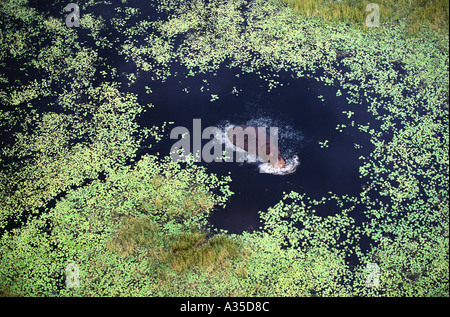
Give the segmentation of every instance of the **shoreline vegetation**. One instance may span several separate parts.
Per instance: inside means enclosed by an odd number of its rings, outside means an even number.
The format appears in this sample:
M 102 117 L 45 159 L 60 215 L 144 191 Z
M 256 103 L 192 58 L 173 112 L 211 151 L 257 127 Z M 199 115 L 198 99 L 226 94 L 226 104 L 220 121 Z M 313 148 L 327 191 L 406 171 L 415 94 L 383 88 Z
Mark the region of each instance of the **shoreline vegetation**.
M 125 0 L 116 6 L 107 1 L 90 0 L 81 5 L 81 28 L 70 29 L 63 23 L 65 0 L 36 5 L 36 1 L 1 0 L 0 7 L 0 121 L 1 140 L 0 169 L 0 296 L 359 296 L 449 296 L 449 213 L 448 2 L 420 0 L 380 1 L 380 22 L 393 23 L 379 28 L 360 28 L 367 14 L 364 1 L 262 0 L 154 1 L 147 5 L 160 15 L 150 17 L 145 9 L 133 7 Z M 333 194 L 315 200 L 300 192 L 284 193 L 277 204 L 260 212 L 261 230 L 239 234 L 220 233 L 209 225 L 208 216 L 219 206 L 225 206 L 232 193 L 232 176 L 219 176 L 192 162 L 174 163 L 169 157 L 138 153 L 144 142 L 156 143 L 164 137 L 168 126 L 139 126 L 137 118 L 158 104 L 140 104 L 132 89 L 139 78 L 149 78 L 146 94 L 152 95 L 152 86 L 173 77 L 203 79 L 202 74 L 215 73 L 223 66 L 235 69 L 238 76 L 259 73 L 270 91 L 280 86 L 278 71 L 290 72 L 294 78 L 306 77 L 337 87 L 349 104 L 348 119 L 340 127 L 368 137 L 375 148 L 368 156 L 360 156 L 359 173 L 365 184 L 358 196 Z M 372 114 L 369 122 L 359 121 L 352 114 L 363 111 Z M 335 213 L 325 217 L 317 213 L 324 205 L 333 206 Z M 122 59 L 130 67 L 120 69 L 113 61 Z M 184 74 L 174 74 L 173 65 L 182 65 Z M 356 222 L 354 212 L 364 213 L 364 220 Z M 219 96 L 211 85 L 209 95 Z M 69 266 L 79 271 L 65 271 Z
M 407 34 L 417 34 L 422 27 L 427 27 L 444 35 L 448 32 L 449 22 L 449 6 L 448 1 L 440 0 L 399 0 L 395 1 L 389 0 L 383 0 L 379 1 L 373 1 L 380 7 L 380 23 L 396 23 L 402 19 L 406 19 L 407 29 Z M 364 22 L 368 13 L 364 10 L 371 1 L 339 0 L 271 0 L 276 3 L 289 6 L 297 13 L 309 17 L 317 17 L 332 22 L 339 22 L 350 23 L 353 27 L 357 27 L 361 26 L 366 29 Z

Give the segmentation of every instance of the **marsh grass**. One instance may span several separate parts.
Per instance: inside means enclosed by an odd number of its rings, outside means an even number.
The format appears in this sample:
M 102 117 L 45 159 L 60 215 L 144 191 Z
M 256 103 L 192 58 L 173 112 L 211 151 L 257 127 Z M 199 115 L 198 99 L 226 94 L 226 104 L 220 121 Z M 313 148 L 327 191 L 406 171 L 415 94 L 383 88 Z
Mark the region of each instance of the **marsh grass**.
M 160 237 L 160 229 L 156 223 L 150 220 L 130 217 L 124 220 L 121 224 L 118 230 L 112 239 L 109 241 L 107 246 L 109 250 L 115 251 L 123 256 L 130 256 L 139 249 L 143 248 L 153 251 L 152 254 L 156 254 L 156 248 L 159 244 Z
M 219 266 L 227 259 L 239 254 L 240 249 L 238 243 L 224 235 L 216 235 L 209 239 L 205 233 L 194 231 L 177 236 L 169 248 L 168 261 L 173 269 L 177 272 L 183 272 L 195 266 L 203 267 L 209 271 Z
M 170 267 L 177 273 L 182 273 L 194 267 L 199 267 L 207 269 L 209 271 L 223 264 L 225 260 L 240 254 L 240 247 L 238 243 L 227 236 L 223 235 L 216 235 L 209 238 L 207 233 L 196 229 L 189 230 L 185 232 L 174 234 L 165 234 L 158 224 L 146 218 L 137 218 L 131 217 L 124 220 L 120 225 L 118 230 L 108 243 L 108 249 L 121 255 L 126 257 L 131 256 L 135 256 L 140 252 L 146 257 L 151 257 Z
M 405 18 L 407 22 L 410 34 L 416 34 L 424 25 L 434 30 L 444 32 L 448 30 L 449 20 L 449 4 L 447 0 L 388 0 L 374 1 L 344 0 L 340 1 L 320 0 L 276 0 L 276 2 L 292 7 L 295 12 L 310 17 L 318 17 L 330 21 L 340 21 L 351 24 L 355 26 L 359 25 L 365 28 L 365 20 L 368 13 L 364 8 L 371 2 L 378 4 L 380 9 L 380 23 L 386 22 L 393 23 Z
M 19 296 L 18 294 L 14 292 L 14 291 L 11 287 L 3 285 L 1 285 L 0 288 L 0 297 L 15 297 Z
M 188 212 L 190 214 L 197 214 L 200 212 L 204 211 L 209 210 L 213 207 L 213 203 L 208 195 L 207 195 L 203 193 L 197 193 L 192 197 L 185 197 L 182 203 L 182 208 Z

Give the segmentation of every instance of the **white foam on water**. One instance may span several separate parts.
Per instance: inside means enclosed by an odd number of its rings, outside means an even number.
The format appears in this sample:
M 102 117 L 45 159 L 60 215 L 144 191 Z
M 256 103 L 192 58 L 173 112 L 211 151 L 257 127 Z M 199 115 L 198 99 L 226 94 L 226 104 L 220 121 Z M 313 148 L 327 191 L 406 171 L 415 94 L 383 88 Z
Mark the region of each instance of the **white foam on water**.
M 279 146 L 280 144 L 280 139 L 284 145 L 280 150 L 282 156 L 286 162 L 285 166 L 282 168 L 276 168 L 268 162 L 263 161 L 260 157 L 249 153 L 243 149 L 235 146 L 227 137 L 227 130 L 236 126 L 238 126 L 227 121 L 218 126 L 219 130 L 216 135 L 215 138 L 225 145 L 225 150 L 229 153 L 233 153 L 233 161 L 241 165 L 246 164 L 256 164 L 260 173 L 264 173 L 278 175 L 286 175 L 294 173 L 300 164 L 299 157 L 294 154 L 301 146 L 303 136 L 300 131 L 288 125 L 279 125 L 283 128 L 278 129 Z M 270 127 L 279 127 L 275 124 L 274 120 L 269 117 L 258 117 L 250 120 L 241 125 L 260 127 L 266 127 L 268 132 Z M 237 154 L 242 155 L 243 162 L 236 162 Z
M 300 163 L 299 159 L 297 155 L 294 155 L 293 157 L 286 160 L 285 159 L 286 163 L 283 168 L 277 168 L 273 167 L 273 165 L 268 162 L 263 163 L 258 166 L 260 174 L 261 173 L 265 173 L 277 175 L 286 175 L 291 174 L 295 172 Z

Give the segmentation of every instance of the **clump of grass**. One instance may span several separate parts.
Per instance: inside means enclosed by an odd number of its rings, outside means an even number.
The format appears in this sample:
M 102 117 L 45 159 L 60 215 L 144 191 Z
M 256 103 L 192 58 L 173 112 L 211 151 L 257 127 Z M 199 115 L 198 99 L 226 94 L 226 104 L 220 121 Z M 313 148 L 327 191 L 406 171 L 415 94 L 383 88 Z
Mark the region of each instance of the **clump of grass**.
M 0 283 L 0 297 L 16 297 L 20 296 L 10 287 L 5 285 L 1 285 Z
M 417 32 L 420 28 L 420 24 L 427 23 L 431 29 L 436 30 L 443 30 L 448 29 L 449 23 L 449 5 L 448 1 L 436 0 L 432 1 L 416 1 L 424 4 L 419 6 L 412 12 L 411 19 L 412 23 L 411 28 L 413 32 Z
M 213 207 L 213 203 L 208 195 L 207 195 L 203 193 L 196 193 L 191 196 L 189 196 L 185 197 L 182 203 L 182 208 L 184 213 L 191 215 L 195 215 L 201 212 L 209 210 Z
M 159 245 L 160 236 L 160 228 L 156 223 L 144 218 L 137 218 L 131 217 L 125 219 L 120 225 L 118 230 L 112 239 L 108 242 L 108 249 L 116 252 L 123 256 L 130 256 L 139 249 L 155 250 L 155 247 Z M 157 252 L 151 252 L 154 254 Z
M 141 250 L 144 256 L 151 256 L 170 267 L 178 273 L 184 272 L 194 267 L 202 267 L 210 270 L 221 265 L 227 259 L 239 254 L 240 247 L 238 243 L 226 235 L 218 235 L 208 238 L 207 233 L 196 229 L 181 233 L 173 234 L 165 234 L 161 228 L 154 222 L 146 218 L 137 218 L 131 217 L 126 219 L 120 224 L 119 228 L 113 238 L 108 242 L 108 249 L 116 252 L 123 256 L 131 256 Z
M 341 21 L 355 25 L 363 26 L 367 13 L 365 9 L 367 5 L 372 2 L 378 4 L 380 11 L 380 22 L 386 22 L 393 23 L 405 18 L 407 22 L 411 34 L 415 34 L 420 30 L 422 26 L 427 26 L 434 30 L 444 32 L 448 30 L 449 22 L 449 4 L 447 0 L 385 0 L 377 1 L 343 0 L 339 1 L 325 0 L 277 0 L 277 2 L 292 7 L 296 13 L 310 17 L 318 17 L 330 21 Z
M 170 246 L 168 256 L 168 262 L 173 269 L 177 272 L 184 272 L 196 266 L 202 267 L 210 270 L 222 264 L 225 259 L 238 255 L 239 251 L 239 244 L 227 236 L 223 235 L 217 235 L 207 240 L 207 235 L 202 232 L 194 231 L 177 236 Z

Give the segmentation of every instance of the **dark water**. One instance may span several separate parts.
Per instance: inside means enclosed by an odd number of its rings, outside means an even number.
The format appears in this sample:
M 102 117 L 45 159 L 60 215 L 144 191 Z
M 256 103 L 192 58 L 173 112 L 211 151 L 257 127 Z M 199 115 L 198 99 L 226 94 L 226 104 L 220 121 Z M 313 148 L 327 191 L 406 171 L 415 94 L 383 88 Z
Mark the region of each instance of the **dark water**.
M 282 197 L 284 192 L 295 191 L 308 194 L 311 198 L 321 198 L 331 192 L 338 194 L 358 195 L 361 189 L 361 181 L 359 177 L 359 156 L 369 151 L 370 143 L 354 129 L 345 129 L 343 133 L 336 130 L 337 124 L 350 122 L 342 111 L 351 110 L 361 117 L 367 115 L 361 105 L 356 109 L 346 103 L 345 96 L 336 97 L 337 88 L 324 85 L 311 78 L 293 79 L 287 74 L 281 75 L 279 81 L 284 85 L 269 92 L 266 83 L 253 74 L 235 76 L 238 70 L 224 67 L 218 71 L 217 76 L 205 75 L 193 78 L 172 78 L 163 84 L 149 83 L 143 75 L 136 87 L 148 85 L 152 87 L 153 93 L 149 95 L 139 94 L 146 103 L 151 102 L 156 106 L 139 118 L 142 125 L 161 124 L 165 121 L 173 121 L 175 126 L 184 126 L 190 131 L 192 144 L 193 119 L 201 119 L 202 129 L 211 126 L 222 128 L 230 124 L 240 125 L 252 123 L 259 125 L 278 127 L 279 135 L 278 145 L 282 156 L 289 161 L 296 154 L 299 158 L 300 164 L 295 173 L 284 175 L 274 175 L 259 172 L 258 163 L 221 162 L 197 163 L 207 167 L 209 171 L 226 176 L 230 171 L 232 176 L 231 190 L 235 193 L 230 199 L 225 209 L 221 208 L 212 213 L 210 220 L 214 227 L 227 230 L 232 233 L 240 233 L 245 230 L 259 229 L 260 223 L 258 212 L 276 204 Z M 169 156 L 171 146 L 178 140 L 170 140 L 168 135 L 158 144 L 152 147 L 151 152 Z M 208 79 L 210 91 L 201 93 L 199 88 L 204 85 L 203 78 Z M 337 210 L 330 207 L 321 210 L 322 215 L 332 214 Z M 234 86 L 242 90 L 237 96 L 230 94 Z M 328 148 L 321 148 L 317 142 L 328 140 Z M 210 102 L 210 93 L 220 95 L 218 100 Z M 362 149 L 355 149 L 354 142 L 362 145 Z M 186 93 L 181 90 L 187 86 L 191 92 Z M 317 96 L 325 96 L 323 103 Z M 210 140 L 202 140 L 204 144 Z

